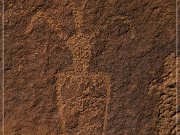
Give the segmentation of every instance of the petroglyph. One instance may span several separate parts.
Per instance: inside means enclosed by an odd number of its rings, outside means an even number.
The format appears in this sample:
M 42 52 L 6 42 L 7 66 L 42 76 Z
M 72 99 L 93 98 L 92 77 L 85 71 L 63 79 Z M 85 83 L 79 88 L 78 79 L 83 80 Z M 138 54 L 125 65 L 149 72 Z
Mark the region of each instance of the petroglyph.
M 72 134 L 75 135 L 85 135 L 83 134 L 89 135 L 93 134 L 100 135 L 104 135 L 107 126 L 108 112 L 108 106 L 110 99 L 110 74 L 100 72 L 96 73 L 88 73 L 89 62 L 91 55 L 92 44 L 90 42 L 93 37 L 99 34 L 100 30 L 96 28 L 96 31 L 90 35 L 85 34 L 82 32 L 83 22 L 83 12 L 82 10 L 86 4 L 86 0 L 81 9 L 73 7 L 74 25 L 75 23 L 76 34 L 71 37 L 67 40 L 67 45 L 73 56 L 73 62 L 70 68 L 71 70 L 67 71 L 57 74 L 57 103 L 61 120 L 61 126 L 63 134 L 66 135 Z M 68 36 L 62 32 L 61 25 L 50 17 L 44 12 L 38 11 L 32 18 L 26 30 L 26 33 L 30 33 L 34 30 L 35 26 L 39 25 L 39 23 L 46 22 L 51 29 L 56 32 L 61 39 L 66 40 Z M 107 27 L 108 22 L 107 24 L 99 28 L 103 29 L 103 28 Z
M 163 74 L 161 78 L 162 79 L 161 81 L 157 81 L 155 80 L 151 83 L 150 88 L 149 94 L 158 93 L 160 94 L 159 109 L 159 118 L 158 125 L 157 125 L 159 129 L 159 135 L 167 135 L 180 133 L 179 128 L 178 130 L 178 125 L 176 125 L 176 120 L 178 119 L 178 115 L 176 112 L 176 60 L 179 60 L 179 58 L 175 58 L 175 54 L 170 54 L 165 60 L 165 66 L 164 64 L 165 69 Z M 178 68 L 178 72 L 180 69 L 180 68 Z
M 99 72 L 99 73 L 88 73 L 89 62 L 91 55 L 91 50 L 92 46 L 90 43 L 90 41 L 95 34 L 87 35 L 82 32 L 83 20 L 82 16 L 83 12 L 79 10 L 74 10 L 74 19 L 76 31 L 75 35 L 68 39 L 67 44 L 73 55 L 73 59 L 72 70 L 61 73 L 58 74 L 57 86 L 57 90 L 59 111 L 61 118 L 62 122 L 63 134 L 89 135 L 93 134 L 100 135 L 105 134 L 105 130 L 107 125 L 108 111 L 108 106 L 110 98 L 110 77 L 108 74 Z

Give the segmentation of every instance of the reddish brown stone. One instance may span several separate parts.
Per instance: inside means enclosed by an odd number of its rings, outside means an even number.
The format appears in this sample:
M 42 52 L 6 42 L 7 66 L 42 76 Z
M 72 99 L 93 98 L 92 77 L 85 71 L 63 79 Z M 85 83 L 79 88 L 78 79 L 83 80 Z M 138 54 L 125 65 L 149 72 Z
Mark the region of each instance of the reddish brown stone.
M 139 135 L 155 135 L 160 134 L 159 119 L 161 118 L 159 104 L 161 98 L 161 94 L 148 94 L 151 88 L 154 79 L 156 84 L 163 85 L 165 81 L 162 76 L 166 73 L 165 61 L 171 55 L 175 54 L 175 37 L 176 3 L 172 0 L 80 0 L 20 0 L 16 1 L 12 0 L 7 0 L 5 3 L 5 66 L 4 70 L 5 74 L 5 135 L 60 135 L 66 132 L 69 135 Z M 59 101 L 59 93 L 62 93 L 63 103 Z M 168 134 L 175 134 L 174 128 Z M 80 106 L 80 111 L 73 112 L 74 107 L 77 111 Z M 96 85 L 92 85 L 95 77 L 95 81 Z M 57 88 L 61 85 L 64 85 L 61 89 Z M 78 75 L 81 81 L 83 82 L 78 82 Z M 62 119 L 62 113 L 64 116 L 64 123 Z M 172 83 L 169 87 L 175 87 Z M 110 94 L 106 94 L 109 88 Z M 89 92 L 86 88 L 90 88 Z M 75 103 L 83 103 L 78 105 Z

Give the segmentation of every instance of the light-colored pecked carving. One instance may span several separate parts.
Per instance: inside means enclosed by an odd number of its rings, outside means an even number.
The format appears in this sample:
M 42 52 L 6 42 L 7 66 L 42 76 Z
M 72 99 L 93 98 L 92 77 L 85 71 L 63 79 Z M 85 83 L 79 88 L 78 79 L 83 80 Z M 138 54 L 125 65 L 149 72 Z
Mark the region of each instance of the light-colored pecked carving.
M 68 39 L 67 33 L 62 32 L 61 25 L 57 21 L 53 19 L 45 12 L 38 11 L 32 18 L 28 26 L 27 25 L 26 33 L 32 32 L 36 25 L 39 25 L 39 22 L 46 22 L 51 29 L 57 33 L 61 40 L 67 40 L 67 45 L 72 54 L 73 58 L 73 62 L 70 68 L 73 70 L 63 72 L 57 74 L 57 80 L 56 84 L 57 88 L 57 103 L 60 117 L 61 121 L 62 131 L 64 135 L 70 135 L 68 134 L 79 135 L 89 135 L 93 134 L 100 135 L 105 135 L 107 127 L 108 121 L 108 108 L 110 100 L 111 86 L 110 81 L 111 77 L 109 74 L 100 72 L 98 73 L 88 73 L 89 62 L 91 55 L 91 50 L 93 45 L 90 43 L 92 38 L 99 34 L 101 30 L 107 28 L 109 24 L 113 22 L 113 21 L 122 20 L 126 23 L 131 24 L 131 22 L 127 17 L 123 16 L 115 16 L 111 18 L 101 26 L 98 27 L 94 32 L 89 35 L 85 34 L 82 29 L 83 25 L 83 10 L 89 0 L 85 0 L 80 7 L 75 6 L 75 2 L 73 7 L 74 25 L 77 33 Z
M 27 27 L 25 32 L 27 33 L 31 33 L 33 30 L 35 26 L 35 24 L 36 26 L 38 22 L 42 22 L 45 21 L 50 27 L 50 28 L 56 32 L 57 32 L 57 34 L 60 38 L 61 39 L 65 40 L 66 38 L 67 40 L 67 34 L 63 32 L 62 33 L 61 25 L 56 21 L 50 18 L 47 14 L 47 13 L 40 11 L 38 12 L 32 17 L 30 22 Z
M 179 113 L 178 115 L 176 108 L 177 102 L 176 103 L 177 98 L 176 88 L 176 60 L 179 60 L 179 58 L 177 58 L 176 59 L 175 54 L 171 53 L 165 60 L 164 68 L 165 66 L 164 72 L 161 78 L 162 81 L 159 82 L 155 80 L 151 83 L 150 87 L 149 94 L 158 93 L 160 94 L 159 109 L 159 116 L 158 125 L 159 132 L 158 130 L 159 135 L 172 135 L 180 133 L 180 132 L 178 128 L 179 127 L 177 122 Z M 180 70 L 179 66 L 178 68 L 177 67 L 178 71 Z
M 69 38 L 67 42 L 67 45 L 72 52 L 73 58 L 72 70 L 58 74 L 57 86 L 57 90 L 59 111 L 63 125 L 63 134 L 66 135 L 72 134 L 73 135 L 90 135 L 94 134 L 99 135 L 104 135 L 106 130 L 108 114 L 108 106 L 110 99 L 110 77 L 108 74 L 99 72 L 99 73 L 88 73 L 89 62 L 91 55 L 92 44 L 90 44 L 90 40 L 95 36 L 95 34 L 87 35 L 82 32 L 83 22 L 83 17 L 82 19 L 83 12 L 79 9 L 74 9 L 74 19 L 76 31 L 76 34 Z

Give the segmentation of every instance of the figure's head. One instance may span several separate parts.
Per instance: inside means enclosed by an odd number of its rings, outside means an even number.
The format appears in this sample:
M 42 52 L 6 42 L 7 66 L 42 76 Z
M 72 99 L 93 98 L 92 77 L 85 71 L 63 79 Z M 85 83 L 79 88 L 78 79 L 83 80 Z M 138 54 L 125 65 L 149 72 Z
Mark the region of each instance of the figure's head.
M 91 55 L 91 49 L 92 45 L 90 43 L 90 38 L 89 36 L 84 34 L 79 34 L 81 35 L 76 35 L 72 37 L 68 40 L 67 44 L 69 48 L 72 53 L 73 57 L 73 62 L 74 70 L 78 72 L 83 72 L 87 71 L 88 65 L 89 67 L 89 62 Z
M 88 35 L 84 34 L 82 29 L 83 27 L 83 12 L 81 8 L 74 7 L 73 11 L 74 19 L 74 23 L 76 31 L 76 34 L 68 39 L 67 44 L 67 45 L 72 53 L 73 57 L 73 67 L 75 72 L 87 72 L 87 69 L 89 65 L 89 61 L 91 56 L 91 50 L 92 44 L 91 46 L 90 41 L 94 35 Z

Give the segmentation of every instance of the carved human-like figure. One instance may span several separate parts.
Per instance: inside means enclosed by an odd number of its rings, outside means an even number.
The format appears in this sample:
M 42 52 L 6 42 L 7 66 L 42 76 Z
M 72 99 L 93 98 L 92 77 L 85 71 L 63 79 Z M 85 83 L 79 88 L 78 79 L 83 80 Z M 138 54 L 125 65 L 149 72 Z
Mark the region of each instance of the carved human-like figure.
M 57 88 L 57 101 L 59 113 L 59 116 L 61 120 L 62 130 L 62 134 L 67 135 L 73 134 L 74 135 L 93 135 L 91 134 L 100 135 L 104 135 L 106 130 L 108 114 L 108 106 L 110 98 L 110 76 L 106 73 L 100 72 L 96 73 L 92 73 L 88 72 L 89 61 L 91 56 L 92 43 L 90 44 L 91 39 L 99 32 L 98 30 L 91 35 L 84 34 L 82 31 L 83 23 L 83 13 L 81 8 L 74 9 L 73 13 L 74 17 L 74 22 L 77 33 L 72 36 L 68 40 L 66 34 L 62 33 L 61 30 L 60 25 L 43 12 L 39 12 L 32 18 L 30 23 L 27 28 L 26 32 L 28 33 L 32 31 L 36 21 L 41 19 L 46 20 L 51 29 L 55 30 L 58 34 L 61 39 L 67 40 L 67 45 L 72 53 L 73 59 L 73 63 L 71 66 L 70 70 L 62 72 L 57 74 L 57 80 L 56 84 Z
M 62 119 L 63 123 L 63 133 L 66 134 L 88 135 L 92 134 L 101 135 L 105 133 L 105 129 L 107 124 L 108 106 L 109 101 L 110 97 L 110 76 L 105 73 L 89 73 L 88 70 L 89 62 L 91 55 L 91 46 L 90 41 L 94 35 L 87 35 L 82 32 L 81 28 L 83 23 L 82 16 L 82 12 L 77 10 L 74 14 L 75 20 L 76 34 L 68 39 L 67 44 L 72 53 L 73 59 L 72 70 L 58 74 L 57 89 L 58 101 L 60 109 L 60 115 Z

